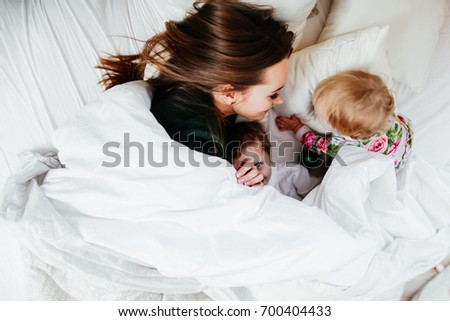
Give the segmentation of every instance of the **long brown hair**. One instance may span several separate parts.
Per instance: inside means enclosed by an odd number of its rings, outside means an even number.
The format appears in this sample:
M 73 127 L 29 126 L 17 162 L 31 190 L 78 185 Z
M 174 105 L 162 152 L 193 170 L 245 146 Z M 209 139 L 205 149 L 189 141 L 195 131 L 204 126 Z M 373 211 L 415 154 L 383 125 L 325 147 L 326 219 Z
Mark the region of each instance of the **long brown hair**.
M 100 58 L 100 64 L 96 67 L 106 71 L 101 82 L 108 89 L 116 85 L 135 80 L 143 79 L 146 66 L 150 65 L 159 74 L 146 80 L 154 90 L 154 100 L 175 88 L 184 89 L 187 96 L 199 91 L 210 94 L 221 85 L 231 84 L 234 91 L 244 91 L 250 87 L 263 83 L 265 69 L 288 57 L 292 51 L 293 33 L 287 30 L 287 26 L 273 18 L 274 8 L 267 6 L 261 6 L 230 0 L 207 0 L 194 3 L 194 9 L 181 21 L 169 21 L 165 23 L 165 30 L 147 40 L 141 52 L 134 55 L 111 55 L 107 58 Z M 184 106 L 204 119 L 215 119 L 214 125 L 215 129 L 211 128 L 211 122 L 205 121 L 209 128 L 212 136 L 223 140 L 224 115 L 212 103 L 203 103 L 199 101 L 194 104 L 186 98 Z
M 147 40 L 141 52 L 134 55 L 111 55 L 106 58 L 100 58 L 100 64 L 96 67 L 106 71 L 101 82 L 107 90 L 118 84 L 143 79 L 145 67 L 149 63 L 159 72 L 158 76 L 147 80 L 154 88 L 175 86 L 191 88 L 210 93 L 221 84 L 231 84 L 238 91 L 245 90 L 249 87 L 262 83 L 265 69 L 289 56 L 293 39 L 293 33 L 287 30 L 287 26 L 273 18 L 274 8 L 266 6 L 261 6 L 230 0 L 209 0 L 194 3 L 194 11 L 188 14 L 184 20 L 178 22 L 172 21 L 166 22 L 164 31 Z

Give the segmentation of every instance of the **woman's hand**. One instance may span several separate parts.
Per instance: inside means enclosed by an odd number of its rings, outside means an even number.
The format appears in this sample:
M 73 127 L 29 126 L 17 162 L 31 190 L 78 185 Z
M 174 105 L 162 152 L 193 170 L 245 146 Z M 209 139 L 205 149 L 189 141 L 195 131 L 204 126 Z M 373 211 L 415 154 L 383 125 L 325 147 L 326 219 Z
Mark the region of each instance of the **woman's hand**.
M 260 173 L 259 172 L 256 166 L 254 166 L 253 162 L 248 162 L 246 163 L 245 163 L 237 170 L 236 175 L 238 183 L 241 184 L 252 187 L 257 186 L 264 186 L 264 176 Z
M 282 131 L 290 130 L 296 133 L 300 128 L 304 126 L 304 125 L 298 117 L 294 114 L 293 113 L 290 117 L 280 116 L 279 116 L 275 119 L 278 129 Z

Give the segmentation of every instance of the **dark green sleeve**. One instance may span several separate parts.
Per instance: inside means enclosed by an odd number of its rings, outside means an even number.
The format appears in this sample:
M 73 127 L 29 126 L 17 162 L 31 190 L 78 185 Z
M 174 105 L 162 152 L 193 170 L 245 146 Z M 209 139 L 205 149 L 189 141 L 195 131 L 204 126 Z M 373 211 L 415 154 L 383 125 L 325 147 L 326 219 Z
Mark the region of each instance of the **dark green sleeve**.
M 197 130 L 186 130 L 182 131 L 178 134 L 176 134 L 171 138 L 181 143 L 191 149 L 202 153 L 214 156 L 224 157 L 223 148 L 221 143 L 214 140 L 209 132 L 205 130 L 195 129 Z
M 174 140 L 193 150 L 210 155 L 224 157 L 223 148 L 217 138 L 213 140 L 213 135 L 210 128 L 217 128 L 216 120 L 208 118 L 198 114 L 192 107 L 184 105 L 183 102 L 192 106 L 200 104 L 208 104 L 210 99 L 206 94 L 193 95 L 191 102 L 187 99 L 182 100 L 178 99 L 180 96 L 187 97 L 191 97 L 184 92 L 179 90 L 175 90 L 161 95 L 157 95 L 152 102 L 151 111 L 157 120 L 164 128 L 170 137 Z

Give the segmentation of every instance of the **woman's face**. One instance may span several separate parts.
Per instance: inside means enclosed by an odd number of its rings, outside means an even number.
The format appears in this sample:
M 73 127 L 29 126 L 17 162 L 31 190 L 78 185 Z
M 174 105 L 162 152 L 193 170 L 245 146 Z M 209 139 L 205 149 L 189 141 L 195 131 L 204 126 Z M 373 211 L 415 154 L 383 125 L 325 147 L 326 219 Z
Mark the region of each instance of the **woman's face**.
M 243 93 L 241 98 L 237 100 L 236 104 L 232 106 L 235 113 L 250 120 L 261 120 L 274 105 L 279 104 L 283 102 L 280 92 L 286 82 L 288 74 L 288 60 L 287 58 L 266 69 L 265 74 L 265 80 L 263 84 L 253 86 Z

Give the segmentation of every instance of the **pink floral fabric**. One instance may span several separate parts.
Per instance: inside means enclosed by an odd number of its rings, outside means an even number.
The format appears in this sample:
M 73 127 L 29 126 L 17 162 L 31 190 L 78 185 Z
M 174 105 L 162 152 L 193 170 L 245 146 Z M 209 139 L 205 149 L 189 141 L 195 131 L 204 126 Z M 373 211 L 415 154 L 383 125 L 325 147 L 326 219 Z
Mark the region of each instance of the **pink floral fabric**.
M 368 144 L 366 149 L 369 151 L 379 153 L 383 152 L 387 149 L 388 145 L 388 139 L 384 134 L 383 136 L 377 137 L 374 139 Z
M 302 135 L 300 142 L 302 145 L 309 149 L 312 148 L 316 141 L 318 137 L 311 131 L 309 131 Z
M 324 154 L 333 157 L 337 154 L 340 148 L 345 145 L 355 145 L 365 149 L 371 152 L 380 153 L 392 157 L 394 166 L 398 170 L 405 164 L 411 151 L 413 137 L 414 133 L 412 129 L 410 120 L 402 115 L 397 114 L 392 117 L 390 128 L 385 132 L 380 133 L 366 140 L 358 140 L 350 141 L 343 137 L 334 134 L 330 134 L 323 136 L 317 135 L 311 131 L 304 133 L 299 141 L 304 147 L 313 151 L 319 154 Z

